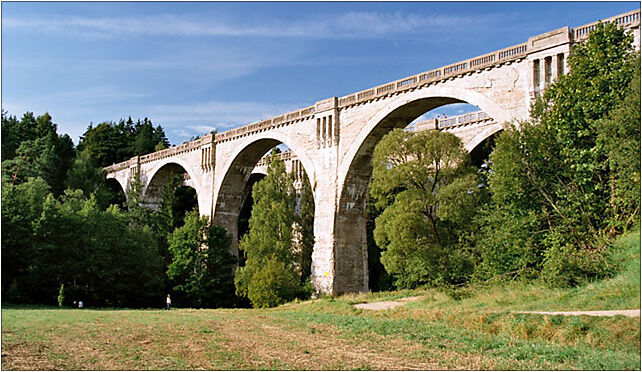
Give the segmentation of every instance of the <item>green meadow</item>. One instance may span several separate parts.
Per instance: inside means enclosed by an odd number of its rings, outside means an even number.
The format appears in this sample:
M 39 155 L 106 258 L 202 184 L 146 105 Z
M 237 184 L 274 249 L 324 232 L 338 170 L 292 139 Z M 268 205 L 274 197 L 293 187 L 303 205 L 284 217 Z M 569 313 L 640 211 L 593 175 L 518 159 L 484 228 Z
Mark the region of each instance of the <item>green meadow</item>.
M 448 291 L 434 289 L 360 294 L 289 303 L 273 309 L 174 309 L 170 310 L 82 309 L 13 306 L 5 303 L 2 309 L 2 368 L 9 370 L 32 370 L 193 369 L 367 369 L 525 369 L 640 370 L 640 318 L 545 315 L 515 313 L 524 310 L 557 311 L 640 309 L 640 233 L 634 232 L 623 236 L 617 243 L 619 273 L 611 278 L 570 289 L 549 289 L 542 285 L 513 283 L 508 284 L 492 283 Z M 397 299 L 421 295 L 419 300 L 391 309 L 378 311 L 356 309 L 353 304 Z

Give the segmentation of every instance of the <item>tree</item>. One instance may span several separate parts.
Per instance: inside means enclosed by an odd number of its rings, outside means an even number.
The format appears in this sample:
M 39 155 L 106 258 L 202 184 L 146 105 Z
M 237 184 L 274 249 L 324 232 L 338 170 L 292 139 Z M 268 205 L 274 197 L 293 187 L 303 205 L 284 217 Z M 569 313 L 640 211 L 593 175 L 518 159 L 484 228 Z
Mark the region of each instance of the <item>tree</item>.
M 627 229 L 639 219 L 640 213 L 640 125 L 641 120 L 640 113 L 640 58 L 639 53 L 634 61 L 634 73 L 625 96 L 607 116 L 598 121 L 596 125 L 598 132 L 597 145 L 602 147 L 608 159 L 608 169 L 610 185 L 610 203 L 612 226 L 616 230 Z
M 33 223 L 41 215 L 43 202 L 50 192 L 50 188 L 45 181 L 40 178 L 32 178 L 21 184 L 16 185 L 3 181 L 2 186 L 2 211 L 1 215 L 2 223 L 2 293 L 4 301 L 19 302 L 31 302 L 27 292 L 33 283 L 29 283 L 30 269 L 36 257 Z
M 237 269 L 235 283 L 237 295 L 249 298 L 254 307 L 263 307 L 274 306 L 293 299 L 298 295 L 303 295 L 299 277 L 296 272 L 293 244 L 293 226 L 296 219 L 295 214 L 296 198 L 292 175 L 287 173 L 283 162 L 277 155 L 271 154 L 268 160 L 267 176 L 255 184 L 252 191 L 252 197 L 255 202 L 249 222 L 249 231 L 240 241 L 240 250 L 246 257 L 245 266 Z
M 123 127 L 119 127 L 110 122 L 102 122 L 95 126 L 90 125 L 81 138 L 77 147 L 77 151 L 86 153 L 98 167 L 105 167 L 126 160 L 132 156 L 129 150 L 128 141 Z
M 46 113 L 34 119 L 33 113 L 26 113 L 19 124 L 13 119 L 3 119 L 3 123 L 10 138 L 4 151 L 10 156 L 15 150 L 15 156 L 4 160 L 2 164 L 3 173 L 12 178 L 13 183 L 25 182 L 29 177 L 41 177 L 48 183 L 55 195 L 60 195 L 65 188 L 64 183 L 67 172 L 75 156 L 75 152 L 72 140 L 67 134 L 60 136 L 56 133 L 56 124 L 52 123 L 50 115 Z M 26 133 L 21 133 L 22 129 Z
M 22 141 L 21 136 L 22 134 L 19 127 L 20 123 L 15 116 L 7 116 L 7 112 L 3 109 L 1 112 L 2 127 L 1 125 L 2 146 L 1 155 L 3 161 L 14 157 L 17 149 Z
M 83 299 L 85 303 L 101 306 L 150 306 L 161 297 L 162 271 L 162 263 L 157 253 L 156 242 L 149 228 L 145 226 L 140 227 L 129 224 L 129 218 L 118 207 L 113 206 L 104 211 L 98 206 L 94 198 L 85 199 L 81 190 L 67 190 L 59 201 L 50 193 L 44 201 L 41 215 L 34 222 L 34 259 L 30 267 L 30 296 L 42 303 L 54 303 L 59 284 L 65 284 L 65 297 L 70 300 L 75 299 Z
M 124 196 L 121 190 L 115 190 L 109 187 L 106 180 L 104 169 L 100 168 L 96 166 L 88 151 L 84 150 L 77 155 L 67 174 L 65 182 L 68 189 L 79 189 L 83 191 L 84 195 L 88 198 L 92 195 L 94 195 L 98 204 L 102 209 L 106 209 L 111 204 L 124 204 Z
M 479 186 L 479 178 L 467 164 L 467 155 L 460 140 L 452 134 L 439 131 L 429 131 L 412 134 L 397 128 L 384 136 L 375 148 L 373 156 L 373 177 L 370 190 L 375 206 L 383 211 L 375 221 L 374 237 L 377 245 L 384 250 L 381 259 L 386 271 L 393 275 L 398 287 L 409 288 L 424 284 L 457 283 L 464 280 L 469 271 L 462 251 L 458 249 L 459 236 L 469 225 L 483 194 Z M 459 267 L 458 271 L 452 272 L 454 267 Z
M 161 125 L 154 127 L 152 121 L 147 118 L 137 120 L 135 124 L 130 116 L 126 121 L 122 119 L 117 123 L 109 122 L 102 122 L 96 126 L 90 125 L 81 138 L 77 147 L 79 151 L 88 151 L 91 157 L 97 166 L 103 167 L 124 161 L 134 156 L 155 152 L 159 149 L 167 148 L 170 144 Z
M 618 157 L 605 138 L 619 131 L 604 123 L 604 118 L 623 101 L 633 77 L 635 55 L 631 53 L 632 38 L 613 24 L 598 24 L 586 42 L 574 46 L 568 59 L 570 73 L 559 78 L 533 106 L 531 121 L 507 128 L 498 139 L 496 148 L 491 155 L 493 170 L 489 180 L 493 206 L 485 221 L 490 227 L 485 237 L 481 237 L 478 246 L 488 274 L 494 275 L 531 268 L 542 274 L 549 284 L 572 285 L 581 280 L 608 275 L 610 265 L 606 259 L 606 236 L 613 228 L 614 203 L 612 181 L 615 177 L 609 167 L 609 158 Z M 629 144 L 639 143 L 639 119 L 634 128 L 622 129 L 622 134 L 638 135 Z M 639 111 L 639 102 L 630 109 Z M 508 249 L 510 253 L 500 254 Z
M 175 229 L 169 237 L 169 250 L 172 260 L 167 270 L 168 277 L 176 283 L 173 289 L 183 296 L 178 301 L 189 306 L 200 307 L 221 307 L 233 305 L 235 301 L 234 288 L 233 269 L 236 263 L 236 257 L 229 252 L 229 248 L 231 240 L 225 229 L 217 225 L 211 225 L 207 217 L 199 218 L 197 211 L 187 213 L 184 225 Z
M 36 134 L 36 119 L 32 112 L 26 112 L 19 122 L 15 116 L 8 116 L 6 111 L 2 110 L 2 160 L 4 161 L 15 157 L 17 149 L 23 141 L 32 141 L 39 137 Z

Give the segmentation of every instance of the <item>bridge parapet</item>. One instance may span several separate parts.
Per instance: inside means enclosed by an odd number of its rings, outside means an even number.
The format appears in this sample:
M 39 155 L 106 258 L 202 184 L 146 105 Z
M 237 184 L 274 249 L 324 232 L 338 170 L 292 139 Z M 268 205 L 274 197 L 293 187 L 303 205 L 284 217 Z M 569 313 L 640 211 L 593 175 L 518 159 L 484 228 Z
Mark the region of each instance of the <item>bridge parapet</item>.
M 468 125 L 493 122 L 493 119 L 489 115 L 482 111 L 477 111 L 445 118 L 434 118 L 419 122 L 415 124 L 412 131 L 415 132 L 427 130 L 444 129 Z M 280 159 L 285 162 L 297 159 L 297 156 L 289 149 L 278 154 Z M 267 162 L 268 156 L 266 155 L 258 161 L 255 167 L 260 168 L 267 167 Z
M 640 26 L 640 10 L 634 10 L 626 13 L 608 18 L 598 21 L 583 25 L 572 29 L 571 33 L 575 42 L 583 41 L 583 40 L 587 39 L 591 31 L 592 31 L 596 28 L 597 24 L 601 23 L 614 22 L 617 26 L 625 28 L 634 28 Z
M 397 93 L 453 78 L 457 76 L 463 75 L 493 67 L 525 58 L 527 54 L 527 42 L 516 45 L 449 65 L 401 79 L 372 88 L 339 98 L 339 107 L 342 108 L 358 104 Z
M 296 155 L 293 155 L 293 153 L 291 150 L 287 150 L 278 154 L 280 159 L 283 161 L 288 161 L 292 159 L 296 159 Z M 269 156 L 265 156 L 260 159 L 256 165 L 258 167 L 264 167 L 268 165 L 267 161 L 268 157 Z
M 150 163 L 162 159 L 171 157 L 189 152 L 198 150 L 205 151 L 208 156 L 208 160 L 211 153 L 210 149 L 203 149 L 204 146 L 212 143 L 215 134 L 207 134 L 202 137 L 195 140 L 189 141 L 182 144 L 148 154 L 139 156 L 132 157 L 131 159 L 104 168 L 108 174 L 124 170 L 135 165 L 139 166 L 142 164 Z M 204 168 L 210 165 L 211 161 L 206 162 L 202 159 L 201 166 Z
M 128 168 L 136 163 L 136 157 L 133 158 L 110 166 L 105 167 L 104 169 L 108 174 L 111 173 L 117 172 Z
M 207 134 L 201 138 L 192 141 L 186 142 L 180 145 L 175 146 L 149 154 L 140 156 L 140 163 L 142 164 L 152 162 L 161 159 L 173 156 L 192 151 L 200 149 L 202 145 L 211 143 L 213 138 L 214 134 Z
M 411 132 L 417 132 L 427 130 L 433 130 L 437 129 L 441 130 L 461 126 L 494 122 L 494 120 L 486 113 L 482 111 L 478 111 L 445 118 L 434 118 L 419 122 L 413 125 Z
M 254 123 L 216 134 L 215 139 L 216 142 L 222 142 L 231 140 L 236 138 L 270 129 L 282 125 L 288 125 L 294 122 L 302 120 L 311 117 L 315 111 L 315 106 L 311 106 L 306 108 Z

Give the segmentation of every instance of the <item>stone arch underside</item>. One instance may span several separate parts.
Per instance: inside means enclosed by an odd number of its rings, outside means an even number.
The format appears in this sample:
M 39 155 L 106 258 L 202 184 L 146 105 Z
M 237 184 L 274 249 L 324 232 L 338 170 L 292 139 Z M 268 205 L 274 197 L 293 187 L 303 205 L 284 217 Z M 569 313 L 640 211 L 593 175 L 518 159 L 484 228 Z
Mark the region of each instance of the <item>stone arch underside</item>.
M 186 167 L 178 162 L 173 161 L 161 164 L 160 164 L 151 171 L 149 176 L 144 180 L 142 180 L 144 185 L 143 192 L 145 206 L 155 210 L 159 209 L 162 202 L 162 192 L 164 187 L 170 182 L 171 178 L 178 174 L 183 176 L 183 186 L 187 186 L 192 188 L 195 190 L 197 197 L 197 203 L 200 212 L 201 207 L 200 194 L 198 187 L 195 183 L 193 176 L 186 168 Z
M 127 196 L 128 184 L 126 178 L 119 174 L 115 173 L 113 174 L 107 174 L 106 177 L 106 182 L 110 183 L 112 182 L 116 182 L 125 195 L 126 196 Z
M 397 100 L 388 105 L 373 116 L 340 163 L 338 175 L 339 196 L 335 220 L 334 234 L 335 238 L 334 257 L 335 278 L 333 292 L 338 293 L 368 291 L 368 282 L 366 220 L 366 206 L 372 169 L 372 155 L 374 148 L 384 135 L 396 128 L 403 128 L 423 114 L 438 107 L 455 103 L 469 103 L 475 105 L 490 114 L 504 118 L 502 114 L 498 114 L 499 108 L 493 104 L 489 105 L 486 99 L 470 100 L 477 95 L 469 92 L 465 95 L 422 97 L 413 100 Z M 475 146 L 489 136 L 501 129 L 501 125 L 496 125 L 484 138 L 479 139 Z
M 297 156 L 302 162 L 310 181 L 314 178 L 313 173 L 306 169 L 305 164 L 310 164 L 306 157 L 302 154 L 297 152 L 290 144 L 275 138 L 261 138 L 247 144 L 234 154 L 225 169 L 221 183 L 214 190 L 218 190 L 215 196 L 215 204 L 212 219 L 212 221 L 225 227 L 232 238 L 231 251 L 238 256 L 238 247 L 239 233 L 238 226 L 241 210 L 248 195 L 251 190 L 248 190 L 248 183 L 253 174 L 257 176 L 253 171 L 259 160 L 271 149 L 282 143 L 289 147 Z
M 121 183 L 116 177 L 107 177 L 105 182 L 106 182 L 107 187 L 112 191 L 118 194 L 119 197 L 115 198 L 118 199 L 123 199 L 121 200 L 112 200 L 112 202 L 115 202 L 119 204 L 127 200 L 127 195 L 126 190 Z

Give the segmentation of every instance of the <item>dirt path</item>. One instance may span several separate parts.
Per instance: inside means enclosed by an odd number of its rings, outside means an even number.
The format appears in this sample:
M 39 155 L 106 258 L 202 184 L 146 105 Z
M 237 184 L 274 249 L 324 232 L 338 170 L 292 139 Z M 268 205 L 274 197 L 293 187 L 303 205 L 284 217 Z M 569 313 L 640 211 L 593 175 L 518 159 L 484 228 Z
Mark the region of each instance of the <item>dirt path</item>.
M 524 314 L 558 315 L 577 316 L 581 315 L 590 316 L 598 316 L 611 317 L 619 315 L 629 317 L 640 317 L 640 310 L 605 310 L 603 311 L 572 311 L 558 312 L 536 311 L 515 311 L 515 313 Z M 418 300 L 422 298 L 421 296 L 417 296 L 413 297 L 410 297 L 399 299 L 395 301 L 386 301 L 369 303 L 365 303 L 353 305 L 356 308 L 368 310 L 385 310 L 400 306 L 412 301 Z
M 356 308 L 370 310 L 384 310 L 393 308 L 404 304 L 409 302 L 418 300 L 422 298 L 422 296 L 416 296 L 414 297 L 410 297 L 399 299 L 395 301 L 386 301 L 370 303 L 365 303 L 353 305 Z
M 608 310 L 606 311 L 579 311 L 557 312 L 535 311 L 517 311 L 514 313 L 529 314 L 556 315 L 574 315 L 599 316 L 610 317 L 620 315 L 630 317 L 640 317 L 640 310 Z

